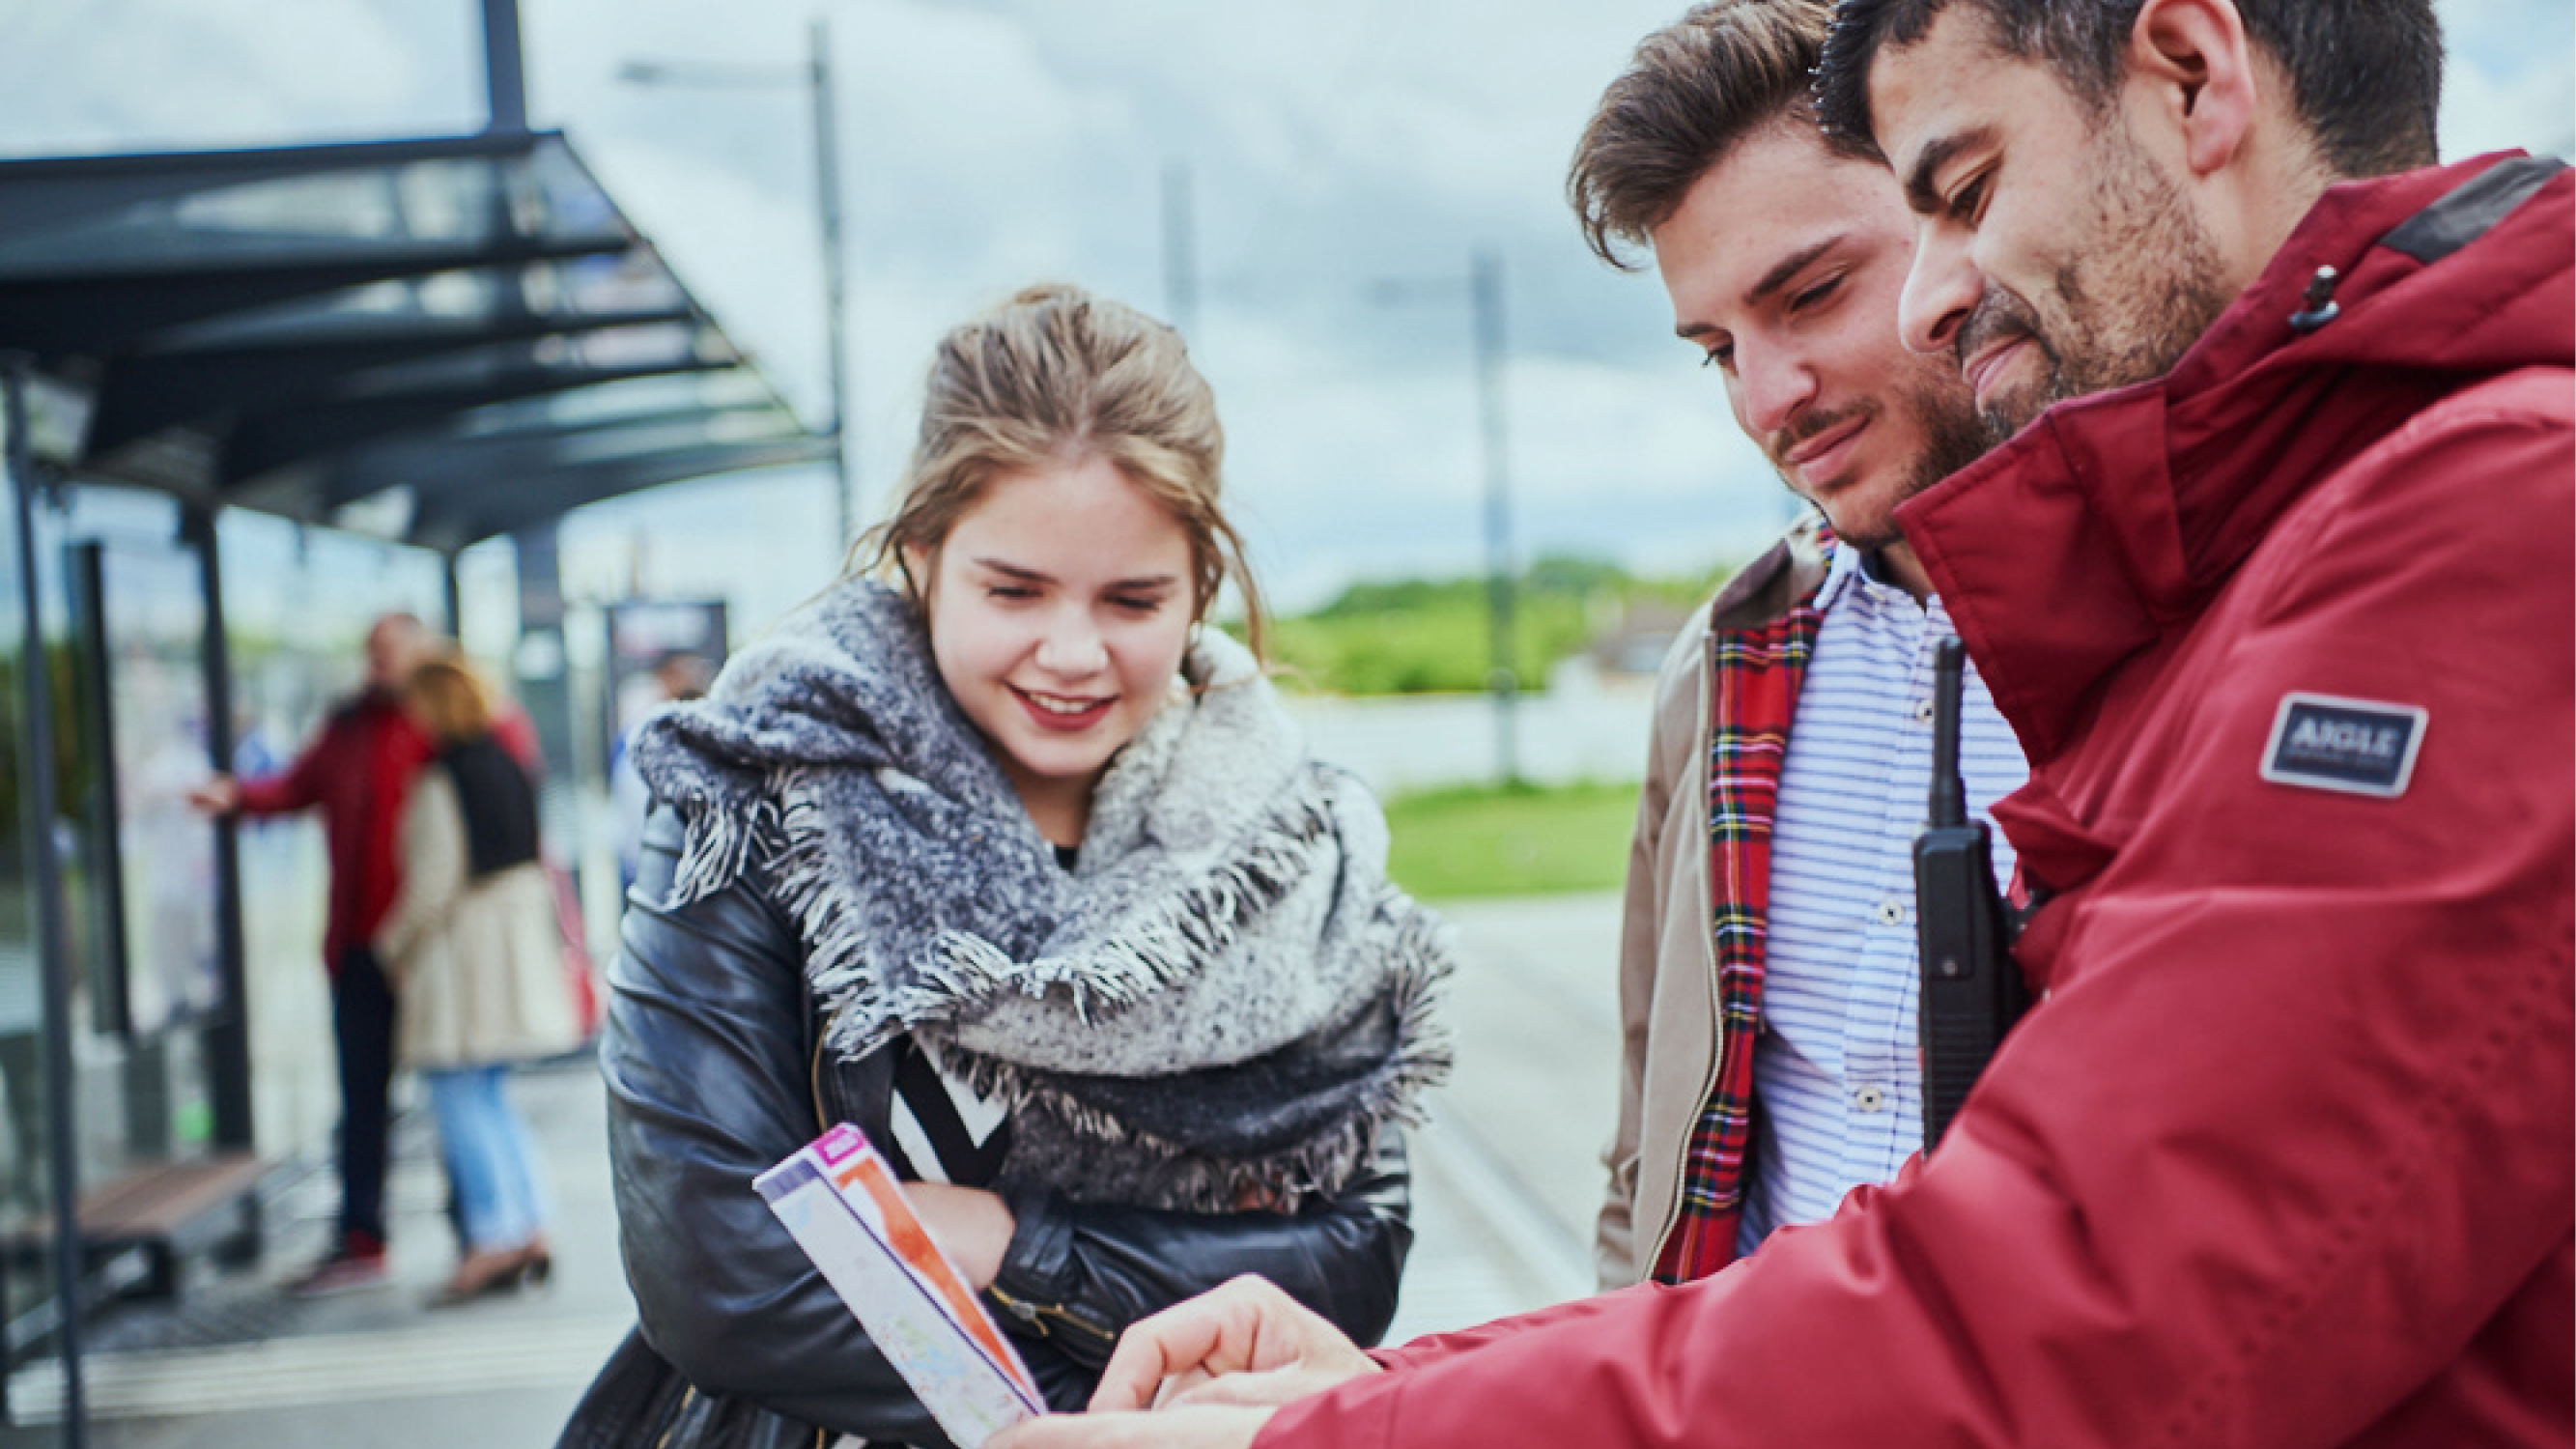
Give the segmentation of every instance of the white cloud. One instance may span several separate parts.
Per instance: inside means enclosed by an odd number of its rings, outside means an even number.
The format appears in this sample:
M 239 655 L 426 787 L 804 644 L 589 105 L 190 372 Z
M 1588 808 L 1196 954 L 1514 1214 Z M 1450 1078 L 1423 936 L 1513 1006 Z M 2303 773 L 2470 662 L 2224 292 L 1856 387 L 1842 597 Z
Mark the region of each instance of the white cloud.
M 2491 151 L 2515 148 L 2564 156 L 2576 150 L 2576 80 L 2567 68 L 2537 65 L 2507 76 L 2492 74 L 2476 61 L 2456 59 L 2448 70 L 2439 125 L 2444 159 L 2458 159 Z
M 2443 154 L 2447 160 L 2510 147 L 2563 156 L 2576 148 L 2576 11 L 2560 0 L 2438 0 L 2448 53 L 2440 124 Z
M 484 104 L 479 77 L 479 30 L 468 5 L 409 6 L 387 0 L 89 0 L 80 4 L 19 3 L 4 7 L 8 42 L 0 51 L 0 92 L 11 99 L 0 129 L 0 147 L 15 154 L 261 145 L 455 131 L 479 124 Z

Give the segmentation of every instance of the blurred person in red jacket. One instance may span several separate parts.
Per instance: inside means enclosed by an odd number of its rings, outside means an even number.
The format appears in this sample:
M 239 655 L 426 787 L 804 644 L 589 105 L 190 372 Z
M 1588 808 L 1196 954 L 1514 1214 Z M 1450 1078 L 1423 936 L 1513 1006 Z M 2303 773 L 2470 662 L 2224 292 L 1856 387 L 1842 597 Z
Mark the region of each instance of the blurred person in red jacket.
M 1217 1445 L 1970 1446 L 2567 1446 L 2576 1423 L 2576 411 L 2576 186 L 2563 165 L 2514 154 L 2434 165 L 2441 48 L 2431 0 L 1843 0 L 1819 81 L 1825 123 L 1887 157 L 1919 220 L 1900 324 L 1910 346 L 1954 357 L 2005 445 L 1900 508 L 1898 521 L 2030 755 L 2031 783 L 1997 808 L 2033 909 L 2015 954 L 2043 999 L 2009 1038 L 1935 1153 L 1707 1280 L 1586 1300 L 1365 1357 L 1258 1282 L 1242 1281 L 1130 1330 L 1093 1406 L 1163 1410 L 1024 1424 L 994 1449 Z
M 401 707 L 400 688 L 415 666 L 433 652 L 436 638 L 415 615 L 398 612 L 379 617 L 365 636 L 365 686 L 331 713 L 317 736 L 284 773 L 255 780 L 216 776 L 192 795 L 201 809 L 261 817 L 318 809 L 327 839 L 330 883 L 323 955 L 331 976 L 334 1031 L 342 1112 L 337 1155 L 341 1201 L 336 1244 L 320 1263 L 296 1281 L 295 1291 L 316 1295 L 370 1286 L 387 1281 L 384 1195 L 396 1000 L 370 943 L 397 895 L 396 837 L 411 783 L 434 749 Z

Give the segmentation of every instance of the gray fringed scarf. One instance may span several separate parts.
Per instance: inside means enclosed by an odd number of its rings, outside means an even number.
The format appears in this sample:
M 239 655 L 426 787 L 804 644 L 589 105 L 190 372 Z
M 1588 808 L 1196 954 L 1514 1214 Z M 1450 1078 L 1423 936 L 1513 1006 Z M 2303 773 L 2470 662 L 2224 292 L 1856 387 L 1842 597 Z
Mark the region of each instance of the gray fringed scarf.
M 828 1048 L 853 1061 L 908 1033 L 943 1066 L 1014 1109 L 1003 1183 L 1040 1182 L 1076 1198 L 1213 1212 L 1336 1190 L 1359 1167 L 1382 1123 L 1415 1120 L 1419 1093 L 1446 1074 L 1449 1051 L 1428 1020 L 1433 989 L 1451 965 L 1432 916 L 1385 880 L 1383 817 L 1353 777 L 1305 758 L 1297 733 L 1246 651 L 1213 629 L 1192 650 L 1188 683 L 1115 758 L 1098 786 L 1074 870 L 1061 868 L 975 730 L 938 679 L 915 608 L 890 588 L 852 582 L 807 606 L 729 664 L 706 699 L 659 712 L 638 731 L 633 760 L 656 796 L 677 805 L 687 828 L 675 905 L 728 885 L 756 863 L 800 931 Z

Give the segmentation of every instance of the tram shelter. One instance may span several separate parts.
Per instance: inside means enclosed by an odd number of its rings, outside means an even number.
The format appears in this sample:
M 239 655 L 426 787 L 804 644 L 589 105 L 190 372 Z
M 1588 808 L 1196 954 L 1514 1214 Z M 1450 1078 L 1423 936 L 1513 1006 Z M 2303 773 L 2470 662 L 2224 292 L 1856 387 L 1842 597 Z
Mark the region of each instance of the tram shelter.
M 78 1444 L 82 1315 L 122 1294 L 173 1291 L 183 1254 L 256 1249 L 256 1183 L 279 1159 L 315 1150 L 313 1093 L 300 1090 L 292 1043 L 261 1033 L 261 1003 L 283 971 L 321 975 L 317 953 L 292 960 L 298 910 L 318 910 L 320 861 L 311 841 L 191 815 L 178 798 L 187 784 L 292 747 L 321 709 L 342 644 L 389 607 L 458 622 L 457 553 L 497 536 L 520 542 L 522 660 L 563 657 L 552 528 L 571 509 L 673 481 L 829 459 L 834 440 L 808 430 L 625 216 L 561 134 L 507 129 L 449 139 L 0 162 L 0 1359 L 60 1356 L 67 1383 L 60 1443 Z M 569 756 L 569 683 L 540 668 L 517 681 L 553 763 Z

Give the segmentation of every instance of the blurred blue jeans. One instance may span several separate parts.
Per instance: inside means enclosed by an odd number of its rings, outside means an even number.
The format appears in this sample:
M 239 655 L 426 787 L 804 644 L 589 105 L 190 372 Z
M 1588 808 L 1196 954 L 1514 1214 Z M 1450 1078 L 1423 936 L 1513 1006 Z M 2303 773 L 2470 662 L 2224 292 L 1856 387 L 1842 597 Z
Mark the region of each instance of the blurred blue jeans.
M 525 1130 L 504 1096 L 508 1067 L 495 1064 L 423 1072 L 469 1249 L 504 1250 L 528 1245 L 541 1234 L 544 1216 L 536 1159 Z

